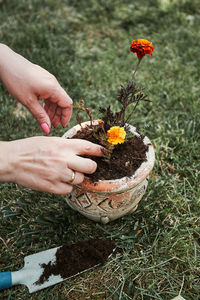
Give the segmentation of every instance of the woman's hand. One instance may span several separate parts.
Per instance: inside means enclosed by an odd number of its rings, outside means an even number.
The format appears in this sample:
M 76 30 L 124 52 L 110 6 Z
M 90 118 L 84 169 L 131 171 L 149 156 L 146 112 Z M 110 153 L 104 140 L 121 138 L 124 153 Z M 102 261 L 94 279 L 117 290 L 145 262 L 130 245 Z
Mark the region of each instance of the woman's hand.
M 32 114 L 38 122 L 47 135 L 50 131 L 51 123 L 55 128 L 60 124 L 65 127 L 70 119 L 72 112 L 72 101 L 71 99 L 60 85 L 54 76 L 44 69 L 37 65 L 32 63 L 6 46 L 7 45 L 0 44 L 0 77 L 8 91 L 11 95 L 25 106 Z M 39 100 L 44 100 L 45 104 L 43 108 L 39 102 Z
M 90 142 L 78 139 L 67 139 L 56 137 L 32 137 L 30 138 L 8 142 L 0 142 L 0 181 L 14 182 L 29 188 L 41 191 L 59 194 L 69 194 L 72 190 L 72 184 L 78 184 L 82 182 L 84 178 L 84 173 L 89 174 L 95 172 L 97 165 L 93 160 L 78 156 L 86 154 L 89 155 L 102 156 L 101 146 L 94 144 Z M 69 183 L 73 178 L 73 171 L 75 176 L 73 183 Z

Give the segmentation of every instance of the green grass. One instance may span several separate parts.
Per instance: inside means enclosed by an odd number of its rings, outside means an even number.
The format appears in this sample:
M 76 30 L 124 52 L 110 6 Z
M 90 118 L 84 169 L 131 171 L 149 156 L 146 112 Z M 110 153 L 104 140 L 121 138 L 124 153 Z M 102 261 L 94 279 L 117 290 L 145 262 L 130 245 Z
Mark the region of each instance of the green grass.
M 0 40 L 35 63 L 39 64 L 55 75 L 61 84 L 75 101 L 82 97 L 98 117 L 98 107 L 110 105 L 117 108 L 116 99 L 120 84 L 126 83 L 136 62 L 136 58 L 129 50 L 130 42 L 137 38 L 144 38 L 152 41 L 155 47 L 152 57 L 145 57 L 137 74 L 138 85 L 144 86 L 152 104 L 144 103 L 139 106 L 131 123 L 138 126 L 154 142 L 156 153 L 156 162 L 147 191 L 135 213 L 106 225 L 96 224 L 70 209 L 65 202 L 64 197 L 32 191 L 6 182 L 0 186 L 0 271 L 15 270 L 22 267 L 24 256 L 72 241 L 96 237 L 108 237 L 114 239 L 117 245 L 117 253 L 104 265 L 75 278 L 36 293 L 29 295 L 26 287 L 20 286 L 0 292 L 0 299 L 93 299 L 117 299 L 126 300 L 130 299 L 143 300 L 149 299 L 168 300 L 180 294 L 187 300 L 200 300 L 200 187 L 200 157 L 199 153 L 200 137 L 200 108 L 199 104 L 200 88 L 200 57 L 199 52 L 200 28 L 200 5 L 198 0 L 152 0 L 148 1 L 94 0 L 55 1 L 23 0 L 19 1 L 2 0 L 0 4 Z M 10 140 L 42 134 L 35 120 L 23 111 L 0 85 L 0 140 Z M 65 131 L 60 127 L 52 131 L 51 135 L 62 136 Z M 67 128 L 76 123 L 74 115 Z

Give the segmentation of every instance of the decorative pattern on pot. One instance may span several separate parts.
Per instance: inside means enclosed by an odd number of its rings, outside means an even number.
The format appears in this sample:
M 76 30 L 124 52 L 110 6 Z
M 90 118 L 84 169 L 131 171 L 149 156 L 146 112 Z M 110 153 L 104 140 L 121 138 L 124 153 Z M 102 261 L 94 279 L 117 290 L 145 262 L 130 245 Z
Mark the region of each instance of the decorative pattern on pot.
M 143 140 L 145 144 L 149 146 L 146 154 L 147 160 L 141 164 L 141 165 L 131 177 L 124 177 L 120 179 L 112 180 L 100 180 L 96 182 L 92 182 L 88 177 L 85 177 L 84 181 L 79 185 L 74 186 L 72 193 L 65 198 L 70 207 L 90 219 L 105 224 L 111 221 L 133 212 L 137 209 L 138 204 L 145 192 L 148 184 L 148 179 L 153 167 L 155 159 L 154 149 L 149 139 L 146 136 Z M 80 125 L 76 125 L 64 134 L 63 138 L 70 138 L 75 135 L 77 131 L 81 129 Z M 138 136 L 140 135 L 136 132 L 136 128 L 130 125 L 132 134 L 133 133 Z M 86 126 L 90 122 L 86 122 L 81 125 Z

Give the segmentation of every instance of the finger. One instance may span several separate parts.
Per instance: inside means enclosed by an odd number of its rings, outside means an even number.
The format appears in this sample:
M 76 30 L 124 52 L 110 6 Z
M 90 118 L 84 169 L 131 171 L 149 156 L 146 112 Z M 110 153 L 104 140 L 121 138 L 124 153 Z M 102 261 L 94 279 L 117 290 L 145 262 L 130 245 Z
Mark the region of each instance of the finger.
M 62 178 L 62 182 L 63 182 L 73 185 L 80 184 L 84 179 L 84 174 L 76 171 L 73 171 L 69 169 L 68 168 L 66 174 L 63 174 Z
M 33 101 L 29 102 L 29 105 L 27 107 L 28 109 L 38 122 L 41 125 L 46 123 L 50 130 L 51 124 L 51 123 L 50 119 L 45 110 L 38 101 L 36 97 Z
M 47 114 L 49 115 L 49 110 L 50 102 L 48 100 L 44 100 L 44 105 L 43 106 Z
M 56 112 L 57 106 L 57 104 L 56 103 L 52 103 L 49 99 L 46 99 L 45 102 L 46 107 L 48 107 L 48 115 L 51 121 L 52 121 Z
M 69 95 L 68 95 L 62 87 L 61 86 L 58 90 L 57 88 L 57 92 L 54 96 L 55 99 L 57 99 L 56 103 L 62 108 L 72 107 L 73 102 Z
M 53 124 L 54 128 L 58 128 L 56 127 L 60 124 L 61 118 L 61 113 L 62 115 L 61 108 L 59 107 L 57 107 L 53 118 L 51 121 L 52 121 L 52 126 Z
M 55 103 L 50 102 L 50 100 L 45 100 L 45 103 L 44 108 L 47 113 L 48 114 L 53 126 L 56 128 L 61 122 L 62 127 L 65 128 L 71 117 L 72 113 L 72 108 L 62 108 L 60 107 Z
M 58 104 L 62 109 L 61 123 L 63 127 L 64 128 L 65 128 L 69 121 L 71 117 L 72 113 L 72 108 L 73 102 L 71 98 L 69 96 L 65 91 L 62 87 L 62 95 L 63 93 L 62 97 L 64 98 L 62 98 L 64 103 L 64 107 L 61 105 L 63 104 L 58 102 Z M 69 103 L 66 108 L 65 104 L 66 102 Z
M 47 192 L 55 194 L 59 194 L 63 195 L 68 194 L 72 192 L 73 186 L 71 184 L 62 182 L 50 182 L 46 181 L 48 182 L 43 186 L 41 190 L 45 192 Z
M 102 151 L 104 148 L 100 145 L 98 145 L 94 143 L 81 139 L 66 139 L 67 147 L 71 146 L 76 153 L 76 154 L 81 155 L 88 155 L 99 156 L 103 156 L 103 152 Z
M 52 182 L 47 180 L 41 180 L 38 185 L 32 184 L 28 184 L 25 186 L 31 189 L 39 191 L 52 193 L 55 194 L 68 194 L 72 192 L 73 186 L 70 184 L 65 182 L 65 183 L 60 181 L 56 181 Z
M 72 106 L 73 102 L 71 98 L 69 96 L 64 90 L 64 89 L 60 87 L 60 85 L 59 84 L 59 88 L 54 90 L 54 92 L 49 99 L 52 102 L 57 104 L 62 110 L 62 114 L 61 123 L 63 127 L 65 127 L 69 121 L 71 117 L 72 113 Z
M 71 117 L 72 113 L 72 106 L 69 108 L 62 108 L 61 123 L 63 127 L 64 128 L 65 128 L 69 121 Z
M 83 158 L 78 156 L 73 156 L 72 158 L 71 156 L 69 163 L 68 161 L 67 167 L 73 170 L 82 173 L 91 174 L 96 171 L 97 166 L 96 162 L 95 162 L 92 160 L 87 158 Z

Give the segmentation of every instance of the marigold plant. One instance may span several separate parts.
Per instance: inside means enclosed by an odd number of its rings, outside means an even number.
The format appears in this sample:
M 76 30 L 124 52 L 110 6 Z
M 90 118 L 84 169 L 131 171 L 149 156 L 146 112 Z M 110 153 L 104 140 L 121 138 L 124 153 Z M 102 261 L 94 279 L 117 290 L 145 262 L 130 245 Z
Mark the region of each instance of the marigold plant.
M 74 105 L 74 108 L 77 108 L 82 111 L 86 112 L 90 120 L 90 125 L 84 129 L 84 134 L 87 135 L 92 134 L 93 138 L 106 149 L 104 154 L 107 159 L 111 158 L 113 150 L 119 145 L 117 144 L 122 144 L 134 136 L 130 135 L 128 123 L 134 112 L 137 106 L 141 100 L 151 102 L 143 93 L 143 88 L 137 88 L 135 82 L 134 77 L 141 61 L 143 57 L 147 54 L 152 55 L 154 47 L 150 41 L 143 39 L 136 39 L 138 40 L 133 40 L 130 47 L 130 51 L 137 54 L 138 62 L 132 74 L 132 78 L 126 87 L 122 85 L 117 99 L 121 106 L 120 111 L 113 113 L 110 106 L 106 108 L 100 108 L 99 111 L 103 115 L 101 119 L 97 121 L 97 125 L 94 126 L 91 112 L 85 105 L 82 99 Z M 81 125 L 81 120 L 79 116 L 77 116 L 78 123 Z M 132 104 L 133 106 L 129 111 L 128 109 Z

